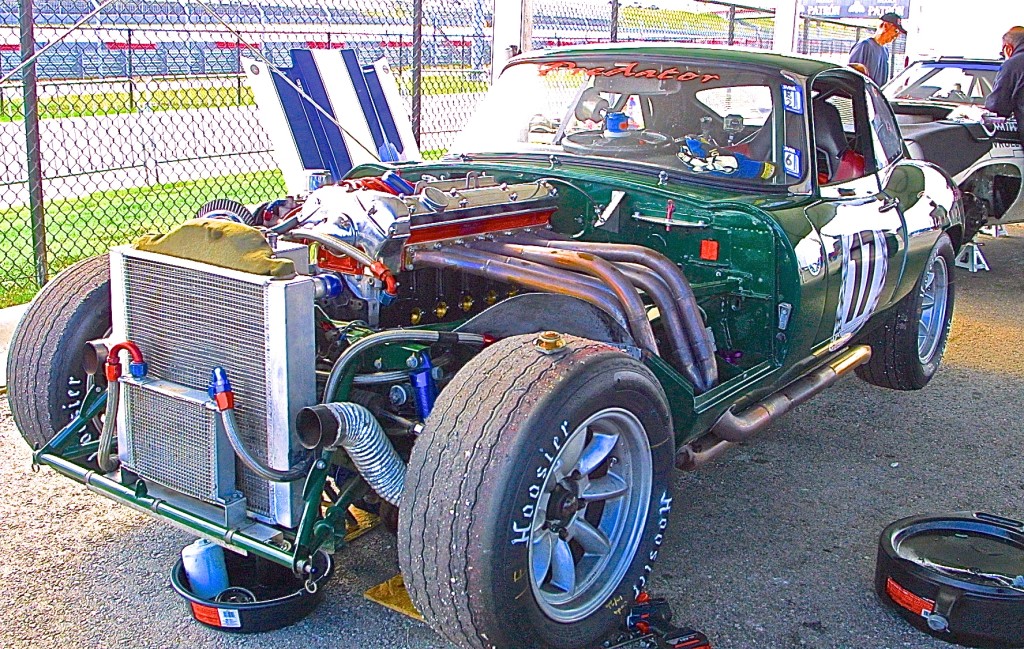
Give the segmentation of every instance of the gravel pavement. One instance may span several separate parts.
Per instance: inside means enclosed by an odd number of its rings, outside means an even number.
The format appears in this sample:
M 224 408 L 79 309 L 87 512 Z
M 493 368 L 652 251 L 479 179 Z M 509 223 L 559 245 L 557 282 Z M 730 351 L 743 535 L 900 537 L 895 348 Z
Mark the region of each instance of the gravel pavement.
M 874 388 L 851 377 L 789 415 L 758 437 L 698 474 L 678 474 L 674 518 L 653 580 L 652 593 L 669 598 L 678 621 L 691 623 L 709 635 L 716 649 L 836 648 L 849 649 L 937 649 L 950 646 L 916 632 L 876 600 L 871 586 L 877 537 L 884 525 L 900 517 L 929 511 L 982 510 L 1024 518 L 1024 457 L 1020 452 L 1020 406 L 1024 392 L 1024 228 L 1015 227 L 1008 238 L 986 239 L 985 251 L 993 272 L 957 275 L 958 303 L 946 363 L 931 384 L 919 393 L 900 393 Z M 9 554 L 0 560 L 0 646 L 15 649 L 34 647 L 96 647 L 439 648 L 448 646 L 423 625 L 363 600 L 361 592 L 398 572 L 394 540 L 381 528 L 335 556 L 340 564 L 323 603 L 308 619 L 291 628 L 257 636 L 230 636 L 194 624 L 168 583 L 169 568 L 191 537 L 114 504 L 46 470 L 31 473 L 28 450 L 17 434 L 5 402 L 0 408 L 0 451 L 10 459 L 0 466 L 0 525 Z

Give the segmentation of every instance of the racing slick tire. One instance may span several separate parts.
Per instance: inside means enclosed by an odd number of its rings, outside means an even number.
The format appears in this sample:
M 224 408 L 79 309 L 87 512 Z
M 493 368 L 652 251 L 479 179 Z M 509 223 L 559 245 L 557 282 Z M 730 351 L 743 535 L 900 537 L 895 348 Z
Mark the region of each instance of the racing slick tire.
M 434 630 L 462 648 L 561 648 L 591 646 L 622 622 L 622 617 L 646 583 L 664 537 L 671 505 L 674 444 L 667 397 L 652 372 L 630 356 L 603 343 L 565 335 L 566 347 L 551 355 L 538 351 L 530 335 L 507 338 L 489 347 L 472 359 L 441 393 L 411 454 L 399 515 L 398 555 L 405 583 L 414 604 Z
M 899 390 L 918 390 L 927 385 L 939 367 L 945 348 L 951 323 L 955 296 L 953 271 L 955 256 L 948 234 L 942 233 L 933 248 L 923 271 L 913 291 L 896 305 L 880 327 L 865 341 L 873 347 L 870 361 L 854 370 L 861 379 L 876 386 Z
M 45 285 L 32 302 L 14 331 L 10 346 L 7 369 L 9 401 L 14 420 L 26 441 L 34 448 L 39 448 L 48 441 L 75 416 L 85 394 L 87 377 L 82 367 L 85 342 L 106 336 L 111 324 L 110 274 L 108 257 L 104 255 L 81 260 L 60 273 Z

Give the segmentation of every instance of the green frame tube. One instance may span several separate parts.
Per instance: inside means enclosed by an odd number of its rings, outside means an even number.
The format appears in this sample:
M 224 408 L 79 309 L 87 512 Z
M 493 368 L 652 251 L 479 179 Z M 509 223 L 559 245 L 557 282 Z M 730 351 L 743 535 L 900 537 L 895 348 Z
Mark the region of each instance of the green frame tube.
M 324 451 L 307 478 L 303 492 L 304 508 L 291 551 L 198 516 L 187 510 L 150 494 L 141 480 L 133 486 L 126 486 L 96 470 L 72 461 L 95 454 L 99 439 L 82 442 L 82 434 L 90 422 L 104 411 L 107 399 L 105 390 L 94 387 L 86 396 L 77 415 L 44 446 L 33 454 L 33 466 L 44 465 L 102 495 L 135 510 L 166 521 L 179 528 L 240 552 L 252 554 L 290 568 L 297 574 L 307 574 L 313 569 L 312 555 L 333 536 L 337 539 L 337 522 L 344 526 L 344 517 L 337 512 L 345 510 L 360 491 L 362 480 L 356 476 L 342 487 L 342 497 L 329 508 L 327 517 L 320 515 L 321 497 L 330 468 L 332 452 Z

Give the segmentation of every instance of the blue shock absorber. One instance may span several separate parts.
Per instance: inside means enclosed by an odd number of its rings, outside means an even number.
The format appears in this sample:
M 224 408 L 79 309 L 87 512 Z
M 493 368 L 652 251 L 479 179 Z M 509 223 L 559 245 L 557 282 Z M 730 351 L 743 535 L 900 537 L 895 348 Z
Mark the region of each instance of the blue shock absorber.
M 410 372 L 410 377 L 415 392 L 417 413 L 422 420 L 426 419 L 432 410 L 438 393 L 437 386 L 433 373 L 433 366 L 427 352 L 423 351 L 420 355 L 422 360 L 418 368 Z

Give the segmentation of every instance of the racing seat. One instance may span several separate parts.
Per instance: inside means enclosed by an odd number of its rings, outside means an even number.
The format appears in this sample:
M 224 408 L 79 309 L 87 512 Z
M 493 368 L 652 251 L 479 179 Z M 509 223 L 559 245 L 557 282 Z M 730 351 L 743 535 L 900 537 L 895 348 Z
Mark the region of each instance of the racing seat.
M 825 184 L 850 180 L 863 176 L 865 172 L 865 157 L 850 148 L 838 109 L 828 102 L 818 99 L 813 99 L 812 104 L 815 134 L 815 146 L 819 163 L 818 176 L 819 183 Z

